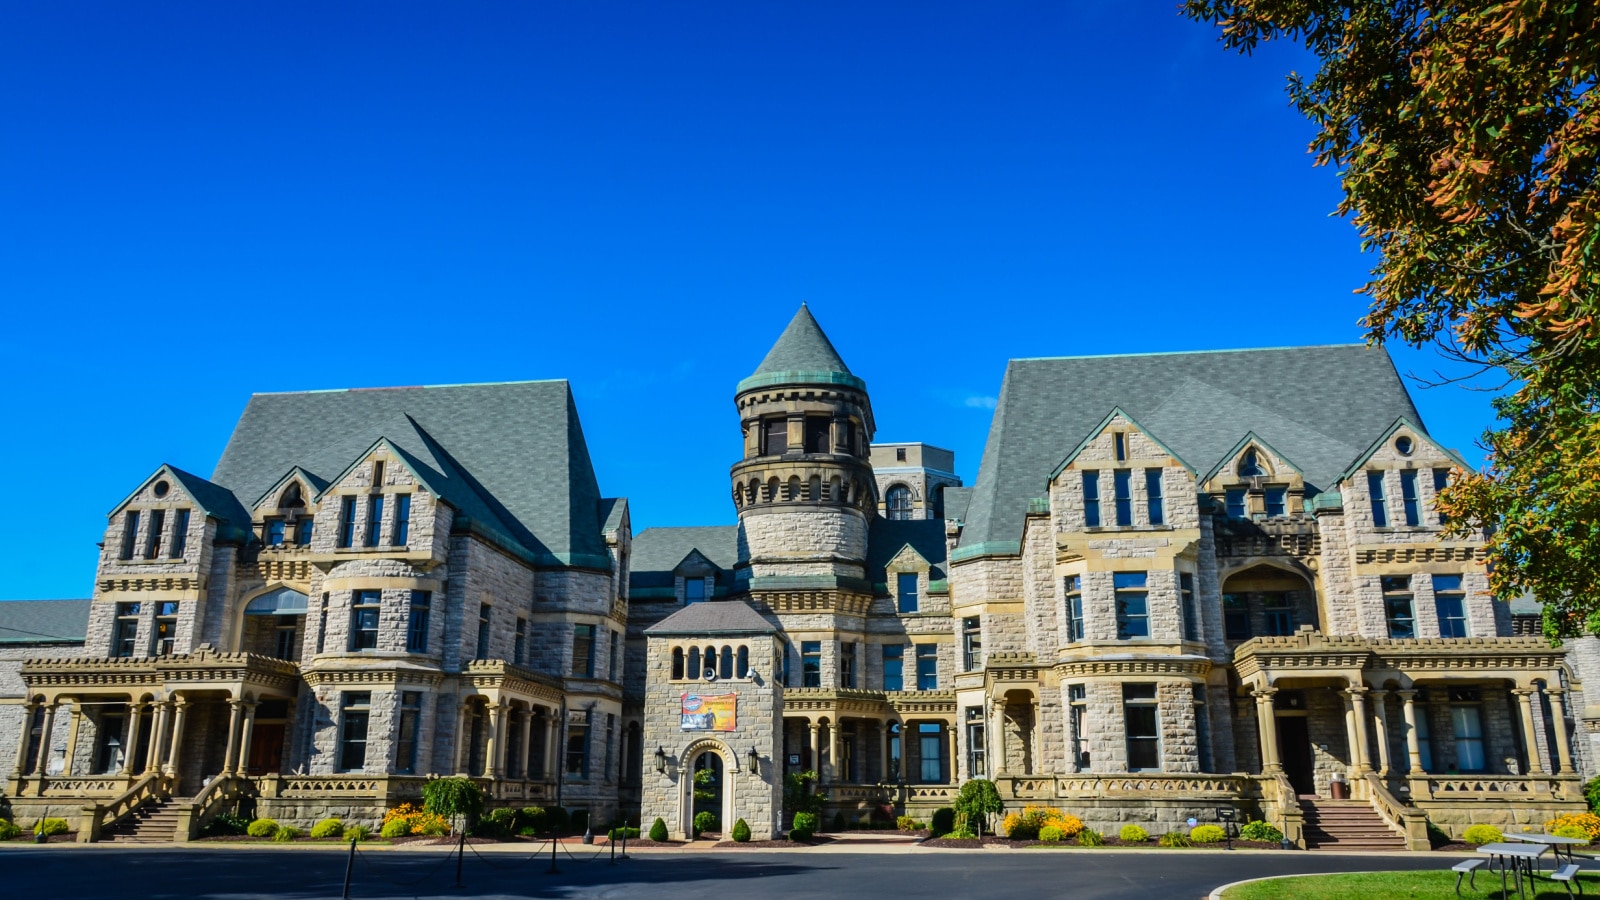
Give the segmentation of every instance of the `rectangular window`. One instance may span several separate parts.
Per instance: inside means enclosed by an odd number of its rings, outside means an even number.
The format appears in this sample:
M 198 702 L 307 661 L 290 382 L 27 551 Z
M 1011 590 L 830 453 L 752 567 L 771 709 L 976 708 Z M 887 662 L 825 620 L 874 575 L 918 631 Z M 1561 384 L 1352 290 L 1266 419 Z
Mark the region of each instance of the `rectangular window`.
M 373 473 L 371 487 L 375 489 L 382 487 L 384 483 L 385 463 L 381 460 L 374 460 L 372 469 Z
M 845 641 L 840 644 L 839 680 L 841 688 L 852 689 L 856 688 L 856 644 L 851 641 Z
M 594 678 L 594 660 L 595 626 L 591 624 L 574 625 L 572 665 L 570 674 L 575 677 Z
M 788 448 L 788 418 L 779 417 L 766 419 L 763 423 L 763 438 L 762 455 L 780 455 L 786 452 Z
M 917 683 L 917 689 L 923 691 L 938 690 L 937 645 L 932 643 L 915 644 L 916 653 Z
M 1100 527 L 1101 521 L 1099 499 L 1098 471 L 1083 471 L 1082 476 L 1086 527 Z
M 1227 518 L 1238 520 L 1247 519 L 1246 490 L 1242 488 L 1230 488 L 1225 491 L 1225 506 Z
M 1455 702 L 1458 696 L 1476 699 L 1476 691 L 1454 689 L 1452 693 L 1451 717 L 1455 740 L 1456 764 L 1457 771 L 1465 773 L 1486 771 L 1486 763 L 1480 707 L 1474 703 L 1466 704 Z
M 1080 575 L 1068 575 L 1065 580 L 1064 588 L 1065 594 L 1065 605 L 1067 616 L 1067 642 L 1072 643 L 1084 640 L 1084 618 L 1082 588 L 1082 580 Z
M 1149 525 L 1164 525 L 1164 503 L 1162 482 L 1163 470 L 1159 469 L 1146 469 L 1145 476 Z
M 1119 469 L 1114 471 L 1114 502 L 1116 525 L 1121 526 L 1132 526 L 1131 470 Z
M 1285 636 L 1293 634 L 1295 626 L 1290 597 L 1287 593 L 1276 592 L 1261 594 L 1267 636 Z
M 157 509 L 152 512 L 144 549 L 144 559 L 156 559 L 160 554 L 160 550 L 165 521 L 165 510 Z
M 1367 477 L 1374 526 L 1380 528 L 1388 526 L 1388 518 L 1384 485 L 1384 476 L 1381 472 L 1368 472 Z
M 140 515 L 138 511 L 130 511 L 125 514 L 123 527 L 124 529 L 119 556 L 123 560 L 131 560 L 134 555 L 136 537 L 139 525 Z
M 968 778 L 986 778 L 985 737 L 985 726 L 982 707 L 966 707 L 965 715 L 968 756 Z
M 1070 709 L 1070 719 L 1072 731 L 1069 737 L 1074 758 L 1080 771 L 1087 771 L 1090 766 L 1090 756 L 1086 722 L 1086 687 L 1081 684 L 1069 685 L 1068 694 Z
M 338 544 L 339 548 L 348 548 L 353 547 L 356 509 L 356 496 L 346 496 L 341 499 L 340 529 Z
M 918 583 L 918 575 L 914 573 L 902 573 L 897 576 L 897 589 L 898 611 L 902 613 L 917 613 L 919 608 Z
M 492 617 L 492 607 L 488 604 L 480 604 L 479 626 L 476 639 L 475 658 L 480 659 L 485 659 L 489 658 L 491 632 L 490 628 Z
M 942 756 L 944 740 L 941 725 L 936 723 L 923 723 L 918 726 L 920 757 L 920 779 L 922 783 L 943 783 L 945 779 L 942 762 Z
M 366 530 L 364 544 L 368 547 L 374 547 L 379 546 L 383 513 L 384 495 L 371 495 L 368 499 L 368 504 Z
M 409 524 L 411 496 L 408 492 L 396 495 L 395 516 L 392 531 L 391 546 L 403 547 L 408 545 L 409 537 Z
M 686 578 L 684 582 L 685 588 L 685 603 L 690 604 L 704 601 L 707 597 L 706 578 Z
M 1223 594 L 1225 638 L 1230 641 L 1242 641 L 1250 639 L 1252 633 L 1247 595 L 1242 594 Z
M 805 431 L 805 452 L 813 454 L 824 454 L 832 452 L 831 428 L 831 419 L 826 416 L 806 416 L 804 425 Z
M 298 657 L 297 625 L 296 616 L 278 616 L 276 628 L 274 656 L 279 659 L 293 661 Z
M 1266 488 L 1265 493 L 1265 510 L 1267 518 L 1287 518 L 1286 493 L 1286 488 L 1278 488 Z
M 1446 525 L 1450 518 L 1441 510 L 1437 510 L 1437 495 L 1448 486 L 1450 470 L 1446 469 L 1433 469 L 1432 474 L 1432 481 L 1435 494 L 1435 502 L 1439 525 Z
M 1407 526 L 1416 526 L 1420 524 L 1420 518 L 1417 471 L 1408 469 L 1400 472 L 1404 518 Z
M 1441 638 L 1464 638 L 1469 636 L 1462 584 L 1462 575 L 1433 575 L 1432 580 L 1435 597 L 1435 603 Z
M 1115 601 L 1119 641 L 1149 638 L 1147 578 L 1146 572 L 1122 572 L 1114 574 Z
M 589 779 L 589 752 L 590 710 L 579 713 L 568 711 L 569 723 L 567 727 L 567 743 L 565 753 L 565 778 L 570 781 L 580 781 Z
M 190 509 L 184 508 L 176 511 L 174 523 L 173 536 L 169 552 L 169 558 L 176 559 L 182 559 L 186 551 L 187 535 L 190 522 Z
M 1210 773 L 1213 767 L 1209 717 L 1206 704 L 1206 685 L 1196 683 L 1193 687 L 1193 704 L 1195 723 L 1196 741 L 1201 772 Z
M 304 515 L 295 522 L 295 542 L 298 546 L 306 547 L 311 544 L 314 526 L 314 519 L 308 515 Z
M 1125 433 L 1118 432 L 1113 435 L 1114 451 L 1115 461 L 1125 461 L 1127 458 L 1127 445 Z
M 428 648 L 428 637 L 431 606 L 431 592 L 415 590 L 411 592 L 407 634 L 407 651 L 414 653 L 426 653 Z
M 971 671 L 981 668 L 983 664 L 981 630 L 981 619 L 977 617 L 968 617 L 963 619 L 963 671 Z
M 286 522 L 283 518 L 270 518 L 265 520 L 263 528 L 263 542 L 266 546 L 274 548 L 283 546 L 285 540 Z
M 341 771 L 360 771 L 366 767 L 366 750 L 371 700 L 370 692 L 346 692 L 341 695 L 341 714 L 339 766 Z
M 396 771 L 401 774 L 415 774 L 417 765 L 417 749 L 421 707 L 421 692 L 407 691 L 402 693 L 402 703 L 399 721 L 396 748 Z
M 821 643 L 817 641 L 804 641 L 801 645 L 802 677 L 802 687 L 821 687 Z
M 1184 639 L 1190 641 L 1200 641 L 1200 627 L 1198 609 L 1195 602 L 1194 581 L 1194 575 L 1187 573 L 1180 573 L 1180 595 L 1183 632 Z
M 112 645 L 112 656 L 124 658 L 132 657 L 135 651 L 141 604 L 137 602 L 117 603 L 114 635 Z
M 381 590 L 359 590 L 352 593 L 352 617 L 350 650 L 355 651 L 376 649 L 381 607 Z
M 1408 639 L 1416 637 L 1412 596 L 1409 576 L 1381 576 L 1381 584 L 1389 637 L 1395 639 Z
M 1161 767 L 1156 689 L 1155 684 L 1123 684 L 1123 692 L 1125 723 L 1125 738 L 1129 772 L 1158 771 Z
M 892 644 L 885 644 L 883 650 L 884 691 L 899 691 L 904 689 L 903 670 L 904 645 Z
M 526 633 L 526 620 L 521 617 L 517 617 L 515 627 L 513 657 L 513 662 L 518 665 L 525 665 Z
M 174 653 L 177 633 L 179 603 L 174 601 L 162 601 L 157 603 L 156 616 L 153 633 L 153 654 L 157 656 L 169 656 Z
M 1415 709 L 1416 728 L 1422 772 L 1432 772 L 1434 768 L 1431 751 L 1431 737 L 1430 710 L 1426 703 L 1426 697 L 1419 695 Z

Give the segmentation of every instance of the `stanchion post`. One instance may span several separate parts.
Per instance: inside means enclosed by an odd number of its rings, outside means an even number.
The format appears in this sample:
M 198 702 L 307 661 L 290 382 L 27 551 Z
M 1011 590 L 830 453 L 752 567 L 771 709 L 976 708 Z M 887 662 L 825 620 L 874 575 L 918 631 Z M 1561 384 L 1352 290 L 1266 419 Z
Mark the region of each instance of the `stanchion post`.
M 622 839 L 621 855 L 617 858 L 624 860 L 628 859 L 626 844 L 627 844 L 627 836 L 626 832 L 628 828 L 626 824 L 626 818 L 624 816 L 621 829 Z
M 455 887 L 459 888 L 463 886 L 462 881 L 462 876 L 465 834 L 463 829 L 458 840 L 458 845 Z
M 559 870 L 556 857 L 558 836 L 556 829 L 552 826 L 551 837 L 551 860 L 549 869 L 547 870 L 547 874 L 559 874 Z
M 357 839 L 352 837 L 350 844 L 350 851 L 347 860 L 347 866 L 344 879 L 342 896 L 344 900 L 349 900 L 352 874 L 357 847 Z

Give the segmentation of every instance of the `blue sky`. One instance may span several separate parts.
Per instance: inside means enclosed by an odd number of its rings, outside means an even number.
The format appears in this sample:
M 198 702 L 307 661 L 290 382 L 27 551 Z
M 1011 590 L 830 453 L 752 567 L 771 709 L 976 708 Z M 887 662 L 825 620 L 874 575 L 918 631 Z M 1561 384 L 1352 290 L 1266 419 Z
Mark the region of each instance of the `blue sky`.
M 604 492 L 632 498 L 635 526 L 732 522 L 726 470 L 740 450 L 732 394 L 804 300 L 871 391 L 881 441 L 923 440 L 956 449 L 960 473 L 972 482 L 1007 358 L 1359 341 L 1366 260 L 1349 223 L 1329 216 L 1340 196 L 1334 172 L 1311 167 L 1308 126 L 1285 102 L 1284 75 L 1311 62 L 1293 47 L 1267 47 L 1249 59 L 1223 51 L 1213 30 L 1180 18 L 1172 3 L 812 3 L 7 4 L 0 17 L 0 298 L 3 302 L 0 462 L 17 482 L 0 541 L 14 561 L 3 598 L 88 596 L 106 513 L 162 461 L 208 475 L 251 392 L 566 377 L 572 382 Z M 1430 430 L 1477 462 L 1476 436 L 1491 422 L 1486 396 L 1454 387 L 1415 392 Z M 1432 352 L 1393 348 L 1403 372 L 1443 366 Z

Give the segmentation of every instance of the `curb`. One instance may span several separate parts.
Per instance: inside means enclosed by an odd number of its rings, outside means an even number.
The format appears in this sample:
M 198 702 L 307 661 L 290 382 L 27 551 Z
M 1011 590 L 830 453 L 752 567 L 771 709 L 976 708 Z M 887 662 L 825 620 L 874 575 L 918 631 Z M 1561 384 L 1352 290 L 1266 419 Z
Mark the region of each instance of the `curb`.
M 1223 893 L 1229 889 L 1234 887 L 1257 882 L 1306 877 L 1317 877 L 1330 874 L 1347 875 L 1372 874 L 1381 874 L 1381 872 L 1374 871 L 1370 872 L 1307 873 L 1296 873 L 1285 875 L 1269 876 L 1240 880 L 1222 885 L 1212 890 L 1208 896 L 1208 900 L 1223 900 Z

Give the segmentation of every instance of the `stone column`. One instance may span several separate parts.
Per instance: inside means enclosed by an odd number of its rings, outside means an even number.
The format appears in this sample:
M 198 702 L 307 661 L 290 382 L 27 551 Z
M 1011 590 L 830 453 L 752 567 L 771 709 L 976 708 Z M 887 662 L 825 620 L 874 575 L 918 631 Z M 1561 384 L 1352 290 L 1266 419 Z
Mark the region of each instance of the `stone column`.
M 831 718 L 828 727 L 828 750 L 827 773 L 826 782 L 831 783 L 838 782 L 840 773 L 838 765 L 839 753 L 839 740 L 840 724 L 837 716 Z
M 531 771 L 532 750 L 531 741 L 533 716 L 531 706 L 521 716 L 521 736 L 519 768 L 521 777 L 524 781 L 529 779 Z
M 1359 778 L 1371 768 L 1368 757 L 1369 737 L 1365 696 L 1368 689 L 1363 685 L 1352 685 L 1345 692 L 1350 699 L 1353 721 L 1354 751 L 1352 755 L 1352 763 L 1355 777 Z
M 147 755 L 145 774 L 160 771 L 162 762 L 161 755 L 164 745 L 164 741 L 171 705 L 171 701 L 161 701 L 153 704 L 154 713 L 151 731 L 148 740 Z
M 239 734 L 242 722 L 244 702 L 240 699 L 235 698 L 228 701 L 230 712 L 228 727 L 226 748 L 222 773 L 226 775 L 236 774 L 238 764 Z
M 46 776 L 55 719 L 60 707 L 59 700 L 52 700 L 45 709 L 45 714 L 41 727 L 41 739 L 35 766 L 35 775 L 41 777 Z
M 1044 773 L 1041 743 L 1043 732 L 1039 698 L 1035 695 L 1031 703 L 1029 738 L 1027 743 L 1032 770 L 1030 774 L 1039 775 Z
M 23 706 L 23 716 L 15 762 L 10 781 L 11 785 L 10 790 L 15 793 L 18 780 L 22 778 L 27 770 L 28 756 L 27 752 L 30 741 L 32 724 L 36 710 L 40 709 L 40 704 L 30 698 Z
M 1531 689 L 1520 688 L 1511 691 L 1516 697 L 1520 708 L 1523 737 L 1528 763 L 1528 774 L 1537 775 L 1545 774 L 1537 745 L 1531 703 L 1533 693 Z
M 990 751 L 993 761 L 991 767 L 997 779 L 1006 775 L 1008 771 L 1008 763 L 1006 721 L 1006 705 L 1003 698 L 990 698 L 989 705 L 992 712 L 994 738 Z
M 1262 774 L 1277 774 L 1283 772 L 1279 757 L 1275 727 L 1275 712 L 1272 701 L 1278 689 L 1270 687 L 1252 690 L 1257 706 L 1257 717 L 1261 750 Z
M 240 742 L 239 760 L 232 774 L 239 775 L 247 775 L 249 768 L 249 755 L 258 703 L 249 701 L 245 706 L 245 711 Z
M 120 774 L 125 775 L 133 774 L 138 747 L 139 731 L 139 724 L 147 704 L 142 702 L 136 702 L 129 705 L 127 734 L 124 744 L 124 759 Z
M 456 734 L 456 761 L 455 770 L 458 775 L 465 775 L 469 764 L 468 756 L 470 745 L 470 741 L 467 731 L 469 717 L 470 705 L 465 698 L 459 698 Z
M 810 756 L 813 768 L 818 774 L 819 781 L 824 780 L 823 769 L 820 754 L 820 742 L 819 733 L 820 725 L 814 720 L 808 720 Z
M 504 741 L 500 731 L 504 716 L 505 707 L 498 703 L 488 705 L 489 725 L 486 743 L 485 776 L 492 778 L 499 778 L 502 771 L 502 762 L 501 757 L 504 751 Z
M 1571 774 L 1575 772 L 1571 758 L 1564 706 L 1564 689 L 1552 688 L 1547 690 L 1551 704 L 1558 764 L 1558 774 Z
M 1424 775 L 1420 753 L 1420 740 L 1418 734 L 1415 702 L 1416 690 L 1400 690 L 1396 692 L 1402 699 L 1404 723 L 1406 727 L 1406 742 L 1409 774 L 1413 776 Z
M 179 697 L 175 703 L 171 739 L 165 769 L 167 776 L 177 777 L 181 757 L 183 733 L 189 701 L 185 698 Z
M 552 708 L 546 716 L 545 761 L 543 775 L 546 780 L 553 780 L 559 777 L 558 766 L 559 757 L 557 755 L 559 751 L 557 745 L 558 725 L 556 711 Z
M 83 715 L 82 703 L 80 698 L 74 698 L 70 716 L 69 730 L 62 776 L 75 776 L 76 753 Z M 90 768 L 94 768 L 92 758 Z
M 1377 730 L 1378 738 L 1377 742 L 1379 769 L 1378 773 L 1382 776 L 1388 776 L 1391 771 L 1391 760 L 1386 700 L 1387 692 L 1382 690 L 1373 690 L 1372 694 L 1373 698 L 1373 709 Z
M 880 750 L 881 754 L 880 779 L 882 783 L 890 783 L 894 782 L 894 776 L 890 769 L 890 730 L 891 722 L 886 719 L 879 723 L 880 733 Z
M 950 758 L 947 783 L 955 784 L 959 782 L 958 770 L 959 750 L 958 744 L 959 728 L 953 724 L 946 724 L 949 732 Z

